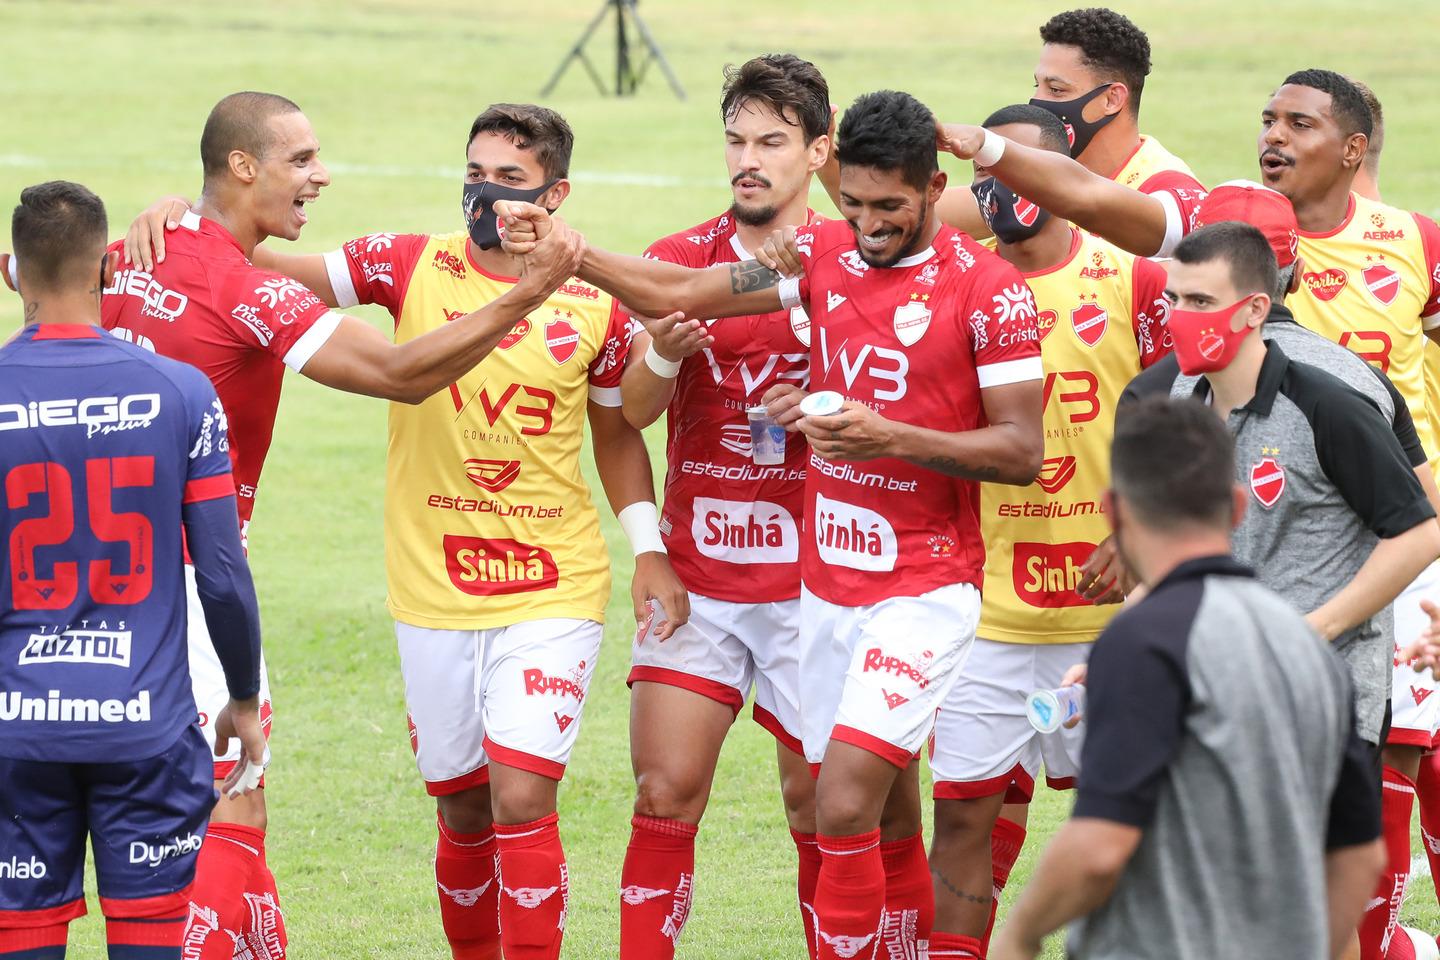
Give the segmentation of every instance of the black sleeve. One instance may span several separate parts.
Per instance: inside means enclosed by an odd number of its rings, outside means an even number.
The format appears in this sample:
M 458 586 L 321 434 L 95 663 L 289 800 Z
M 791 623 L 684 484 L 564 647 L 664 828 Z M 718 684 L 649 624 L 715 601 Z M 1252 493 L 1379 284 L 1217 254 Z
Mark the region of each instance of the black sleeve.
M 1321 390 L 1311 399 L 1309 416 L 1314 435 L 1316 452 L 1323 471 L 1371 531 L 1381 538 L 1394 537 L 1436 516 L 1394 433 L 1381 414 L 1364 397 L 1335 380 L 1335 388 Z
M 261 632 L 257 598 L 240 537 L 235 497 L 230 496 L 184 504 L 183 515 L 187 546 L 193 561 L 198 594 L 204 612 L 206 625 L 222 667 L 231 698 L 242 700 L 256 696 L 260 689 Z
M 1186 659 L 1188 640 L 1204 583 L 1197 580 L 1171 586 L 1117 617 L 1098 639 L 1089 661 L 1084 722 L 1086 729 L 1074 816 L 1094 817 L 1142 828 L 1152 820 L 1167 768 L 1181 745 L 1184 733 L 1184 720 L 1191 696 Z
M 1169 396 L 1175 380 L 1179 375 L 1178 362 L 1172 353 L 1160 359 L 1144 370 L 1131 380 L 1124 389 L 1120 397 L 1118 407 L 1122 407 L 1132 404 L 1149 396 Z
M 1376 748 L 1360 739 L 1354 728 L 1354 708 L 1349 711 L 1351 717 L 1336 783 L 1330 798 L 1326 842 L 1327 851 L 1371 842 L 1381 835 L 1381 787 L 1376 768 Z
M 1404 398 L 1386 375 L 1367 363 L 1366 368 L 1384 387 L 1390 397 L 1394 413 L 1392 423 L 1393 431 L 1408 461 L 1413 469 L 1427 462 L 1427 457 L 1417 431 L 1411 414 Z

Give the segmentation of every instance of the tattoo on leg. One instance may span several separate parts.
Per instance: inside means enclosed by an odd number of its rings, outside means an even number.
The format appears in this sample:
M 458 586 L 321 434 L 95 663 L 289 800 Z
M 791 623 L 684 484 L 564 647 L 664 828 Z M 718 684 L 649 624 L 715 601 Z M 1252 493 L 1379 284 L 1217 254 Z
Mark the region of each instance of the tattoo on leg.
M 952 457 L 938 456 L 930 458 L 923 465 L 935 471 L 946 475 L 981 481 L 993 481 L 999 474 L 998 468 L 991 466 L 974 466 L 960 463 Z
M 950 893 L 957 898 L 971 903 L 988 905 L 992 900 L 992 895 L 976 896 L 960 889 L 956 886 L 939 870 L 932 867 L 931 872 Z
M 781 278 L 779 274 L 756 261 L 748 261 L 730 265 L 731 290 L 733 294 L 742 294 L 770 288 L 777 286 Z

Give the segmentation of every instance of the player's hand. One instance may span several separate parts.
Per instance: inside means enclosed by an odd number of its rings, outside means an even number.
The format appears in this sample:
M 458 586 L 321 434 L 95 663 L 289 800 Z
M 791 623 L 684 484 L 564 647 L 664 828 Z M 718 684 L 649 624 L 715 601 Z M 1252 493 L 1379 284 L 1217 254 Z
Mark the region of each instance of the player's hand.
M 530 253 L 523 258 L 518 288 L 543 300 L 574 275 L 583 259 L 586 246 L 584 236 L 558 218 L 549 221 L 544 237 L 533 245 Z
M 165 234 L 179 227 L 180 218 L 193 207 L 189 200 L 178 196 L 168 196 L 162 198 L 147 208 L 130 224 L 124 239 L 123 252 L 126 261 L 138 265 L 148 273 L 165 260 Z
M 636 555 L 631 587 L 632 599 L 637 626 L 643 625 L 653 613 L 652 602 L 659 604 L 665 617 L 655 628 L 656 639 L 663 642 L 673 635 L 678 628 L 688 621 L 690 610 L 688 592 L 675 573 L 666 554 L 657 550 Z
M 228 751 L 230 737 L 238 737 L 241 745 L 241 757 L 223 783 L 221 789 L 224 796 L 231 798 L 254 791 L 265 768 L 266 744 L 260 714 L 259 697 L 241 701 L 231 699 L 215 718 L 215 755 L 222 756 Z
M 857 401 L 847 400 L 839 413 L 828 416 L 804 416 L 798 422 L 798 429 L 807 437 L 814 452 L 823 459 L 832 460 L 863 461 L 889 455 L 894 433 L 893 423 Z
M 714 337 L 710 335 L 708 326 L 701 320 L 686 320 L 683 312 L 676 312 L 661 318 L 652 318 L 633 313 L 622 305 L 621 309 L 630 313 L 644 328 L 651 338 L 649 349 L 655 351 L 658 356 L 668 361 L 677 362 L 713 345 Z
M 1422 600 L 1420 606 L 1429 618 L 1429 625 L 1422 635 L 1399 653 L 1399 660 L 1403 663 L 1409 662 L 1416 673 L 1430 670 L 1433 679 L 1440 680 L 1440 607 L 1432 600 Z
M 803 389 L 791 383 L 777 383 L 768 389 L 762 396 L 762 402 L 766 405 L 768 415 L 789 432 L 797 432 L 799 428 L 798 423 L 803 416 L 799 408 L 801 402 L 807 394 Z
M 506 253 L 517 256 L 527 255 L 533 251 L 538 241 L 545 239 L 551 229 L 552 220 L 548 211 L 538 205 L 522 201 L 498 200 L 493 207 L 499 221 L 503 224 L 505 236 L 502 240 L 502 248 Z
M 1064 674 L 1059 685 L 1061 687 L 1065 687 L 1078 685 L 1084 686 L 1088 677 L 1088 663 L 1082 663 L 1071 665 Z M 1083 719 L 1083 713 L 1075 715 L 1062 724 L 1066 729 L 1075 728 Z
M 794 226 L 788 225 L 774 231 L 754 254 L 755 259 L 763 265 L 786 277 L 795 277 L 803 274 L 803 263 L 799 249 L 795 239 L 796 231 Z
M 1096 605 L 1121 603 L 1136 584 L 1115 543 L 1114 537 L 1110 536 L 1100 543 L 1082 567 L 1076 590 L 1080 596 Z
M 1011 924 L 1007 924 L 997 931 L 987 953 L 988 960 L 1032 960 L 1039 955 L 1043 945 L 1037 940 L 1033 941 L 1024 940 L 1015 933 Z
M 949 153 L 963 160 L 971 160 L 983 145 L 985 130 L 981 127 L 964 124 L 946 124 L 936 120 L 936 144 L 938 152 Z

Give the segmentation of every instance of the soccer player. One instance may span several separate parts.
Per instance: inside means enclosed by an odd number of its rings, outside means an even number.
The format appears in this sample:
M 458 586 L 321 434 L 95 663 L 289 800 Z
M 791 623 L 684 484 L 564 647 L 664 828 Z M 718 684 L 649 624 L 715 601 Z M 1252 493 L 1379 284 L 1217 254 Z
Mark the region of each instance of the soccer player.
M 1081 960 L 1121 957 L 1335 957 L 1349 937 L 1380 864 L 1378 802 L 1369 753 L 1357 737 L 1344 665 L 1320 645 L 1286 598 L 1254 582 L 1256 574 L 1232 556 L 1230 529 L 1256 508 L 1232 481 L 1236 462 L 1227 430 L 1204 407 L 1187 401 L 1151 400 L 1116 425 L 1106 514 L 1126 555 L 1152 592 L 1105 628 L 1091 659 L 1085 742 L 1075 811 L 1050 842 L 1030 883 L 997 935 L 990 960 L 1032 960 L 1046 935 L 1075 920 L 1065 955 Z
M 935 835 L 930 858 L 935 879 L 936 922 L 930 943 L 930 957 L 984 957 L 999 898 L 1023 844 L 1028 806 L 1042 762 L 1051 787 L 1070 788 L 1077 773 L 1082 731 L 1073 728 L 1042 737 L 1027 720 L 1024 701 L 1031 691 L 1058 687 L 1068 668 L 1087 659 L 1092 641 L 1118 608 L 1092 605 L 1077 593 L 1079 570 L 1108 533 L 1099 502 L 1107 483 L 1110 432 L 1120 391 L 1139 371 L 1167 354 L 1169 347 L 1164 269 L 1035 208 L 977 166 L 973 191 L 992 229 L 994 250 L 1021 271 L 1035 296 L 1046 376 L 1044 419 L 1047 456 L 1037 481 L 1028 486 L 981 485 L 981 526 L 986 546 L 985 585 L 978 636 L 964 671 L 938 715 L 930 762 L 935 780 Z M 1014 105 L 996 112 L 984 123 L 987 129 L 1036 149 L 1067 152 L 1066 127 L 1053 114 L 1034 105 Z
M 270 235 L 296 239 L 306 221 L 304 207 L 329 180 L 311 124 L 293 102 L 276 95 L 246 92 L 221 99 L 207 119 L 200 143 L 205 182 L 196 208 L 179 216 L 163 263 L 125 265 L 107 284 L 102 304 L 103 324 L 122 338 L 199 367 L 214 384 L 229 422 L 242 542 L 246 537 L 273 428 L 285 366 L 329 386 L 415 405 L 461 378 L 569 277 L 583 243 L 569 230 L 531 263 L 525 278 L 490 301 L 475 303 L 430 334 L 395 345 L 367 323 L 335 313 L 307 286 L 251 263 L 257 244 Z M 229 960 L 233 950 L 230 931 L 242 935 L 259 957 L 282 957 L 285 940 L 274 881 L 264 857 L 266 818 L 263 791 L 217 803 L 197 872 L 192 917 L 216 916 L 202 950 L 205 959 Z M 203 731 L 213 739 L 212 719 L 226 702 L 223 679 L 189 575 L 191 670 Z M 485 404 L 497 417 L 504 403 L 550 416 L 542 401 L 514 398 L 514 391 Z M 233 749 L 216 760 L 215 779 L 224 779 L 238 756 Z M 269 714 L 269 694 L 262 663 L 262 712 Z
M 625 960 L 672 958 L 689 910 L 694 882 L 695 840 L 724 738 L 754 683 L 754 718 L 775 736 L 783 802 L 799 857 L 799 901 L 810 909 L 820 863 L 814 824 L 814 786 L 800 740 L 799 700 L 800 544 L 807 448 L 802 437 L 791 433 L 783 463 L 763 467 L 752 462 L 747 414 L 775 383 L 808 383 L 810 328 L 803 305 L 791 310 L 705 323 L 671 317 L 651 321 L 635 336 L 622 386 L 625 414 L 640 429 L 668 410 L 668 463 L 662 531 L 673 564 L 689 593 L 691 620 L 661 643 L 652 628 L 637 639 L 630 673 L 632 758 L 637 788 L 632 834 L 621 879 L 621 957 Z M 813 64 L 789 54 L 772 54 L 727 70 L 721 108 L 733 201 L 728 212 L 651 244 L 645 256 L 694 268 L 742 262 L 778 227 L 806 227 L 816 216 L 806 205 L 811 177 L 829 152 L 830 99 L 824 78 Z M 814 955 L 814 930 L 802 908 L 810 955 Z
M 806 275 L 788 279 L 754 261 L 696 269 L 588 249 L 580 274 L 651 317 L 677 310 L 690 317 L 749 315 L 804 305 L 811 320 L 811 388 L 848 397 L 838 414 L 801 416 L 799 386 L 782 384 L 767 392 L 769 413 L 803 431 L 812 446 L 806 481 L 806 534 L 801 547 L 801 738 L 808 761 L 820 764 L 816 791 L 817 839 L 822 863 L 813 905 L 818 956 L 827 959 L 902 948 L 909 936 L 888 926 L 914 922 L 914 940 L 928 940 L 934 901 L 921 841 L 916 757 L 974 639 L 984 558 L 977 481 L 1029 484 L 1043 459 L 1040 358 L 1033 299 L 1018 270 L 937 219 L 934 207 L 947 179 L 936 162 L 932 113 L 908 94 L 886 91 L 862 96 L 846 113 L 837 131 L 843 219 L 800 230 L 792 238 Z M 544 227 L 544 211 L 515 204 L 504 209 L 512 250 L 523 252 Z M 881 842 L 909 848 L 904 868 L 887 871 Z
M 211 759 L 186 674 L 186 590 L 181 538 L 187 544 L 200 614 L 207 621 L 226 699 L 210 720 L 220 750 L 236 736 L 240 758 L 221 786 L 232 797 L 254 789 L 264 762 L 260 693 L 260 625 L 254 590 L 240 541 L 225 415 L 212 385 L 195 369 L 100 333 L 101 289 L 111 282 L 116 258 L 106 253 L 106 213 L 100 198 L 78 184 L 55 181 L 24 189 L 11 224 L 26 325 L 0 352 L 0 478 L 7 508 L 0 516 L 0 651 L 0 907 L 0 957 L 54 960 L 65 956 L 68 923 L 86 912 L 82 886 L 87 833 L 91 837 L 110 958 L 180 959 L 191 884 L 214 796 Z

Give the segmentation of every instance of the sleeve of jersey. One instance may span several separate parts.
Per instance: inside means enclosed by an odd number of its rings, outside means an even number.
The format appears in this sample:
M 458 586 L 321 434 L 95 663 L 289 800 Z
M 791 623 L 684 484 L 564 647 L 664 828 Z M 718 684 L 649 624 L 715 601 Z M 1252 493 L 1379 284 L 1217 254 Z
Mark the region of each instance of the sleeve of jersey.
M 241 340 L 252 340 L 298 373 L 339 327 L 341 315 L 333 311 L 312 291 L 302 283 L 276 273 L 256 270 L 238 289 L 237 303 L 227 319 Z
M 397 315 L 419 258 L 429 239 L 426 235 L 378 233 L 350 240 L 340 248 L 325 254 L 325 263 L 338 306 L 344 308 L 362 304 L 377 304 L 387 309 L 393 315 Z
M 1196 211 L 1207 194 L 1206 190 L 1194 177 L 1179 171 L 1162 171 L 1152 176 L 1139 186 L 1139 191 L 1154 197 L 1162 203 L 1166 212 L 1166 233 L 1156 257 L 1169 257 L 1178 243 L 1194 226 Z
M 1393 431 L 1411 467 L 1416 468 L 1428 462 L 1428 458 L 1421 442 L 1413 419 L 1405 400 L 1386 375 L 1379 370 L 1367 364 L 1367 368 L 1383 386 L 1389 395 L 1394 412 L 1392 423 Z
M 1167 277 L 1165 269 L 1153 261 L 1143 258 L 1135 258 L 1132 271 L 1132 328 L 1139 353 L 1140 367 L 1146 369 L 1172 352 L 1173 342 L 1168 328 L 1170 305 L 1164 294 Z
M 1325 393 L 1314 406 L 1311 418 L 1316 452 L 1322 469 L 1349 505 L 1372 532 L 1383 539 L 1397 536 L 1436 515 L 1389 424 L 1369 402 L 1353 391 L 1338 388 Z
M 1032 293 L 1019 272 L 1007 264 L 1000 264 L 993 273 L 978 281 L 968 304 L 970 315 L 956 318 L 969 336 L 979 387 L 984 389 L 1043 378 L 1036 308 Z
M 206 624 L 232 698 L 242 700 L 255 696 L 260 690 L 261 633 L 257 599 L 240 537 L 236 500 L 232 497 L 185 503 L 182 513 L 187 545 L 196 575 L 197 593 L 204 613 Z
M 1414 214 L 1422 241 L 1425 266 L 1428 272 L 1428 296 L 1421 312 L 1422 322 L 1425 329 L 1430 330 L 1440 326 L 1440 227 L 1431 219 L 1419 214 Z
M 808 225 L 796 231 L 795 241 L 803 267 L 801 276 L 782 278 L 778 290 L 783 308 L 788 310 L 806 304 L 809 299 L 809 279 L 814 261 L 814 250 L 820 239 L 819 231 L 828 223 L 823 221 Z
M 615 301 L 612 305 L 604 340 L 589 369 L 589 399 L 602 406 L 618 408 L 622 406 L 621 383 L 631 342 L 641 326 L 623 307 L 619 302 Z
M 212 385 L 198 370 L 193 370 L 194 376 L 185 384 L 188 420 L 188 459 L 183 501 L 187 504 L 235 496 L 235 489 L 232 474 L 227 415 Z M 187 376 L 193 368 L 185 368 Z

